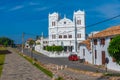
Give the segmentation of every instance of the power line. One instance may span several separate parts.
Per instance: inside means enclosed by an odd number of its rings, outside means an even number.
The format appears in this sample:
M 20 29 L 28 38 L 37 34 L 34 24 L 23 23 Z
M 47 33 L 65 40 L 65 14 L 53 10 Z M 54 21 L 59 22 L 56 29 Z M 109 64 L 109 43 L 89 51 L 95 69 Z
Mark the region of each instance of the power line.
M 85 27 L 81 27 L 80 29 L 88 27 L 96 26 L 96 25 L 109 21 L 114 19 L 120 17 L 120 13 L 119 15 L 109 18 L 99 22 L 89 25 Z M 67 33 L 69 33 L 75 31 L 75 30 L 66 32 Z M 66 33 L 64 32 L 60 34 L 64 34 Z M 57 35 L 58 35 L 58 34 L 57 33 Z M 52 36 L 52 35 L 51 34 L 51 36 Z
M 100 24 L 114 19 L 120 17 L 120 13 L 119 15 L 109 18 L 99 22 L 89 25 L 88 26 L 79 28 L 79 30 L 78 31 L 83 28 L 86 28 L 95 26 Z M 35 36 L 43 36 L 41 35 L 33 34 L 29 33 L 25 33 L 25 34 Z M 74 31 L 76 30 L 73 30 L 71 31 L 60 33 L 61 34 L 69 33 Z M 46 36 L 53 36 L 51 35 L 43 35 Z M 57 34 L 55 35 L 60 35 L 58 34 Z
M 96 25 L 109 21 L 118 17 L 120 17 L 120 15 L 118 15 L 113 17 L 112 17 L 108 19 L 98 22 L 97 23 L 86 26 L 87 27 L 95 26 Z

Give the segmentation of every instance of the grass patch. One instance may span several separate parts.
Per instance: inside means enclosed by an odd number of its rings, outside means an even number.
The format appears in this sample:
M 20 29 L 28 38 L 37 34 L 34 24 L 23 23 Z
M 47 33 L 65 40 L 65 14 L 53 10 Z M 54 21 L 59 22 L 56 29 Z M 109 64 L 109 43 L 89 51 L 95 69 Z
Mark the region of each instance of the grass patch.
M 43 67 L 42 66 L 38 66 L 40 65 L 35 63 L 34 65 L 46 74 L 52 78 L 53 76 L 52 72 L 50 71 L 49 71 Z
M 5 58 L 5 54 L 4 54 L 0 52 L 0 77 L 1 76 L 4 63 Z M 0 51 L 2 50 L 6 50 L 6 48 L 2 47 L 0 47 Z
M 114 74 L 110 73 L 103 74 L 106 76 L 118 77 L 120 77 L 120 73 L 112 73 Z
M 4 47 L 0 47 L 0 50 L 6 50 L 6 48 Z
M 58 79 L 54 79 L 57 80 L 65 80 L 61 77 L 56 78 Z

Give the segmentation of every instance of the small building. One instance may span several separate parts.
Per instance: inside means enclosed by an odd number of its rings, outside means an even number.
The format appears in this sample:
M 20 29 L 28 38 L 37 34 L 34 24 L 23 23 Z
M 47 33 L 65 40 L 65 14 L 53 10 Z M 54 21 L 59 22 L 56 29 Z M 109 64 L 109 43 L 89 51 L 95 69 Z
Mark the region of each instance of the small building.
M 43 51 L 46 47 L 47 46 L 49 45 L 49 41 L 48 38 L 44 38 L 42 37 L 34 42 L 36 42 L 36 45 L 37 49 L 43 49 Z
M 35 41 L 36 45 L 40 45 L 41 44 L 41 40 L 39 39 Z
M 107 68 L 114 70 L 120 71 L 120 65 L 116 64 L 115 59 L 109 56 L 108 49 L 109 44 L 113 37 L 117 35 L 120 35 L 120 26 L 115 26 L 111 27 L 107 29 L 102 31 L 95 34 L 90 37 L 89 36 L 89 40 L 85 41 L 82 42 L 80 46 L 80 51 L 82 51 L 78 54 L 80 54 L 80 58 L 85 58 L 85 61 L 89 61 L 87 62 L 97 65 L 101 65 L 106 66 L 106 60 L 108 61 Z M 89 48 L 92 50 L 89 50 L 88 45 L 92 48 Z
M 78 55 L 80 56 L 80 59 L 84 59 L 86 63 L 88 63 L 92 64 L 93 62 L 92 55 L 93 57 L 92 52 L 91 38 L 90 40 L 89 37 L 99 32 L 100 31 L 95 31 L 91 32 L 88 36 L 88 39 L 83 41 L 79 43 L 79 51 Z
M 85 62 L 93 64 L 92 63 L 92 55 L 91 51 L 92 53 L 91 48 L 90 39 L 88 39 L 84 41 L 79 44 L 80 46 L 79 50 L 80 48 L 78 55 L 79 57 L 80 55 L 80 59 L 84 59 L 85 61 Z
M 49 41 L 48 38 L 44 38 L 43 41 L 43 49 L 47 48 L 45 47 L 49 45 Z
M 30 38 L 26 40 L 28 41 L 25 42 L 25 48 L 30 48 L 29 42 L 34 39 Z

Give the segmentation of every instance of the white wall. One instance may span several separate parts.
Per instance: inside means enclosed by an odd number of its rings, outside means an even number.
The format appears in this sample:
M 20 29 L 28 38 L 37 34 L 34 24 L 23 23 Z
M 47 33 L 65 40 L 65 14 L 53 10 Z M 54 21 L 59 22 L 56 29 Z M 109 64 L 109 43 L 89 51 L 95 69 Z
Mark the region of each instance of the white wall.
M 100 45 L 100 39 L 97 39 L 97 43 L 98 42 L 96 46 L 94 44 L 93 52 L 96 48 L 97 52 L 97 57 L 96 61 L 94 57 L 94 64 L 98 65 L 102 65 L 102 51 L 105 51 L 105 56 L 109 59 L 109 63 L 107 65 L 108 69 L 116 70 L 120 71 L 120 66 L 118 65 L 114 62 L 113 62 L 111 57 L 110 57 L 107 49 L 109 45 L 110 39 L 110 37 L 107 37 L 105 40 L 105 45 L 103 46 L 104 45 Z M 94 53 L 95 53 L 95 52 L 94 51 Z
M 106 41 L 107 43 L 105 48 L 106 50 L 106 57 L 108 57 L 109 61 L 108 65 L 106 66 L 110 69 L 111 69 L 115 70 L 120 71 L 120 65 L 116 64 L 117 63 L 112 61 L 112 57 L 110 57 L 108 52 L 107 49 L 109 45 L 110 39 L 110 37 L 108 37 L 107 39 L 106 37 Z
M 85 59 L 85 61 L 92 64 L 92 54 L 90 50 L 89 52 L 85 45 L 81 45 L 79 49 L 80 49 L 78 56 L 80 56 L 80 59 Z M 83 49 L 85 49 L 85 56 L 83 56 Z

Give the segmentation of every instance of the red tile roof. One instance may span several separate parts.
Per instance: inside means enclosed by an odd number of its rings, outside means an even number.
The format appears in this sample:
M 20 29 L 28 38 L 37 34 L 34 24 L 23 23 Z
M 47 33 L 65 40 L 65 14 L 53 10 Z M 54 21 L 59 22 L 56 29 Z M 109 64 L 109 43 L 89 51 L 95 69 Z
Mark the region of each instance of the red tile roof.
M 98 38 L 105 37 L 112 36 L 120 34 L 120 25 L 118 26 L 114 26 L 100 32 L 95 34 L 94 35 L 89 37 L 90 38 Z
M 30 38 L 26 41 L 30 41 L 34 39 Z
M 91 49 L 90 39 L 86 39 L 88 40 L 85 40 L 79 44 L 85 44 L 88 50 L 92 50 Z
M 103 37 L 112 36 L 120 34 L 120 25 L 118 26 L 114 26 L 102 31 L 97 33 L 92 36 L 89 37 L 89 39 L 85 40 L 79 44 L 85 44 L 88 50 L 92 50 L 91 49 L 90 39 L 95 38 L 99 38 Z

